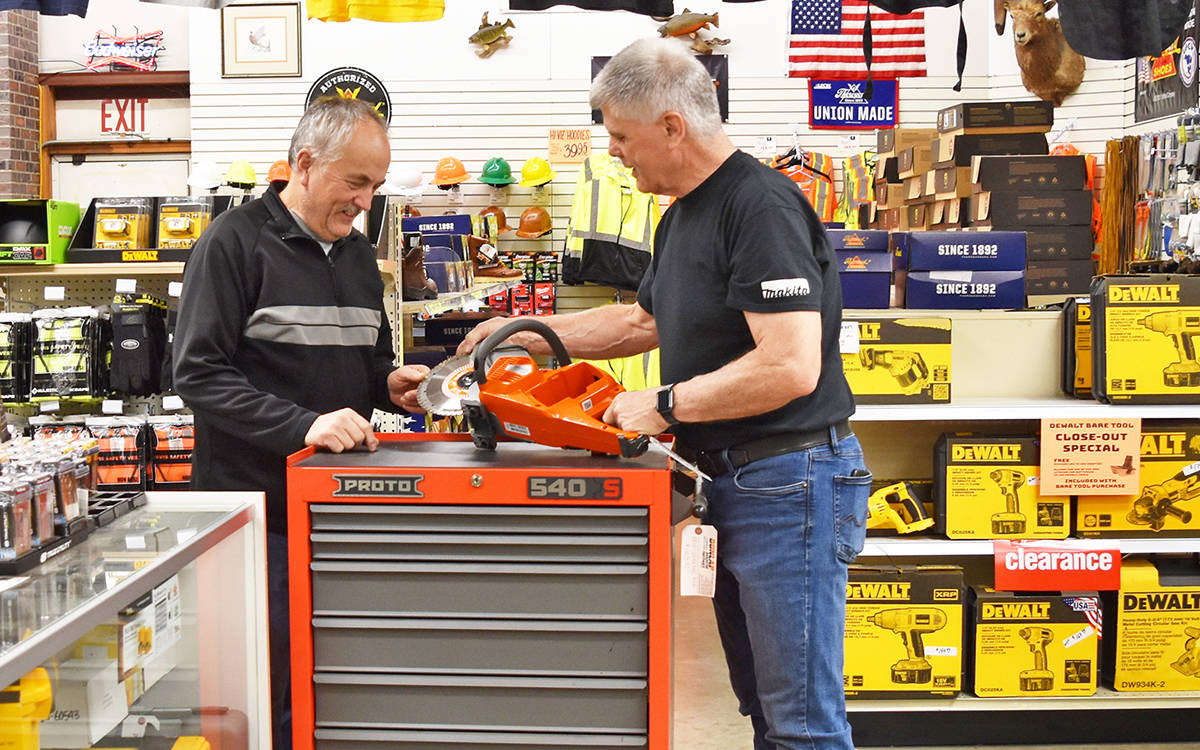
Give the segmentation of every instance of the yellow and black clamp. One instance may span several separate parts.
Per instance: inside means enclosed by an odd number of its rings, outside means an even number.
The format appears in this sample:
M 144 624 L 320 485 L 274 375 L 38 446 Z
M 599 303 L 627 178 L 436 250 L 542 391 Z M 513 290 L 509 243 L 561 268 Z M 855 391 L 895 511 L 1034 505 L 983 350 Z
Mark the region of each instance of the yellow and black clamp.
M 921 502 L 914 495 L 910 483 L 902 481 L 881 488 L 872 493 L 869 499 L 867 528 L 871 529 L 887 527 L 891 527 L 901 534 L 907 534 L 926 529 L 934 525 L 934 519 L 927 515 Z

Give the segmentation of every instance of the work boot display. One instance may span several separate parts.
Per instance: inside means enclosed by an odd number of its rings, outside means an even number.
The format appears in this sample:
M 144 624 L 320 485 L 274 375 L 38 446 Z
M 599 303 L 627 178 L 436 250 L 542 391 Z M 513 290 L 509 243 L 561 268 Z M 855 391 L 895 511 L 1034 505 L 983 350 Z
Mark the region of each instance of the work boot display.
M 523 276 L 522 271 L 504 266 L 499 262 L 497 249 L 484 238 L 473 235 L 468 235 L 467 240 L 470 256 L 476 276 L 509 279 Z

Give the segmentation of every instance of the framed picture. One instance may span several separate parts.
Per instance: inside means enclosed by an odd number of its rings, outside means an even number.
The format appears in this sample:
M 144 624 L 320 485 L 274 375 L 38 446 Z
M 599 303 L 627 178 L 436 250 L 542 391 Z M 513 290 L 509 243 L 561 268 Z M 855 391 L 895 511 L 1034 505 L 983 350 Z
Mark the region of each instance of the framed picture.
M 297 77 L 301 75 L 301 12 L 299 3 L 265 3 L 259 4 L 231 5 L 221 8 L 222 44 L 222 78 L 257 77 Z

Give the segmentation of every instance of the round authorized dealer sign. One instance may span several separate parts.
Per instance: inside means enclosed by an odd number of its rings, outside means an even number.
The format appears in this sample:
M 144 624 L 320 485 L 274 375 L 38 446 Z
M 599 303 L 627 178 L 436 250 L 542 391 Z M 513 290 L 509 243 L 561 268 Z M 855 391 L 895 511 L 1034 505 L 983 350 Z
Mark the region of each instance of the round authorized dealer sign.
M 332 96 L 363 100 L 373 105 L 385 122 L 390 124 L 391 104 L 387 90 L 380 79 L 367 71 L 353 67 L 344 67 L 331 70 L 323 74 L 314 82 L 307 95 L 305 109 L 321 98 Z
M 1181 82 L 1187 87 L 1191 87 L 1196 79 L 1197 69 L 1197 46 L 1194 38 L 1188 37 L 1182 42 L 1178 66 Z

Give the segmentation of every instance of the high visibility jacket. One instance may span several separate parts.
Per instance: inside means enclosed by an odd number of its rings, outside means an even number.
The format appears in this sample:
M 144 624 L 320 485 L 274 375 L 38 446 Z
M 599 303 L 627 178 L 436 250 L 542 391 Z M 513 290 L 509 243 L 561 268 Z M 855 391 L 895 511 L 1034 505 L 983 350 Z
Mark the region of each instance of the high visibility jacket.
M 629 169 L 616 163 L 606 152 L 592 153 L 582 164 L 577 181 L 564 248 L 562 278 L 565 284 L 595 283 L 628 290 L 636 290 L 650 261 L 654 233 L 660 218 L 657 196 L 636 190 L 636 180 Z
M 444 0 L 309 0 L 306 4 L 309 18 L 325 21 L 343 22 L 355 18 L 384 22 L 407 22 L 437 20 L 444 16 Z
M 1094 190 L 1094 179 L 1097 162 L 1097 157 L 1093 154 L 1085 154 L 1072 144 L 1056 144 L 1050 151 L 1051 155 L 1062 156 L 1075 156 L 1080 155 L 1084 156 L 1086 175 L 1086 189 L 1090 191 Z M 1100 204 L 1093 192 L 1093 213 L 1092 224 L 1095 235 L 1099 238 L 1102 226 L 1102 213 Z
M 603 360 L 585 360 L 611 375 L 628 391 L 643 390 L 649 388 L 656 388 L 661 385 L 659 349 L 656 348 L 647 352 L 626 357 Z
M 833 221 L 838 204 L 837 197 L 832 178 L 834 165 L 832 158 L 826 154 L 809 151 L 803 153 L 803 160 L 796 164 L 780 170 L 796 183 L 815 210 L 823 223 Z

